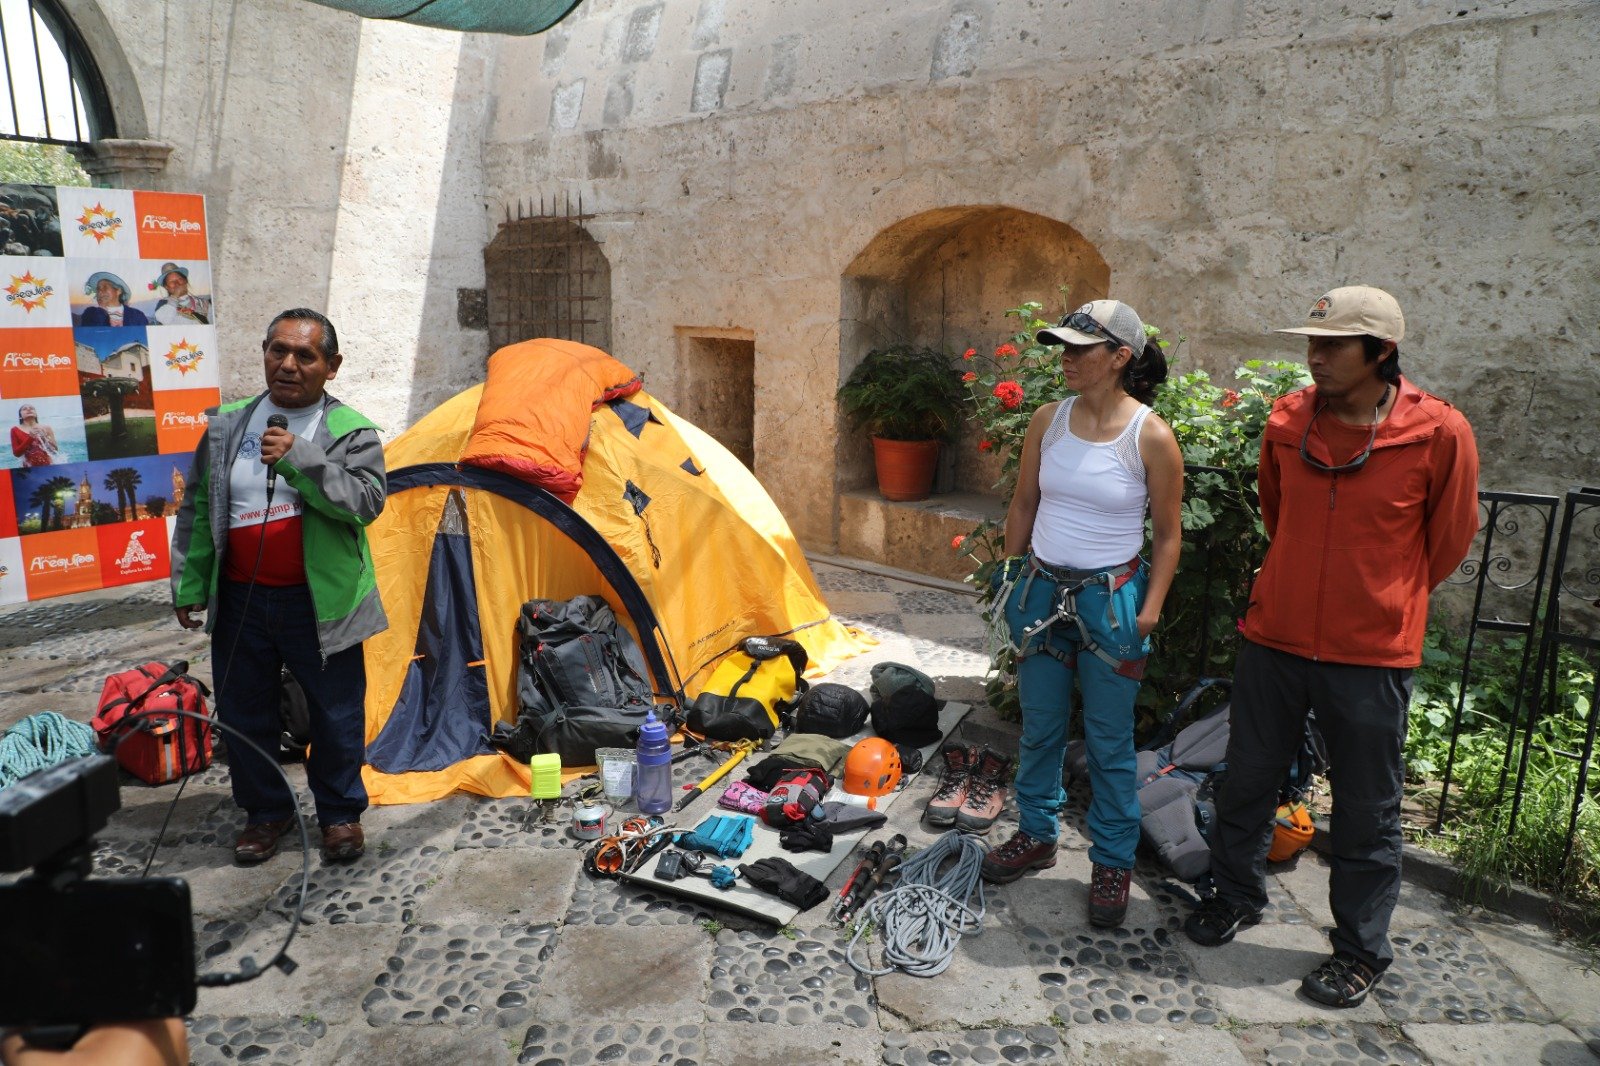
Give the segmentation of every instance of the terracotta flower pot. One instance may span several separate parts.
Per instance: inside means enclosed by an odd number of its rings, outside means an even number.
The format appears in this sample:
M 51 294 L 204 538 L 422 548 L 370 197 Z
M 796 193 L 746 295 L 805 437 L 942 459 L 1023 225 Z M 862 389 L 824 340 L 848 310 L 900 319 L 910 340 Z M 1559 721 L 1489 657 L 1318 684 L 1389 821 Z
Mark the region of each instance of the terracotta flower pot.
M 872 437 L 880 495 L 889 501 L 915 501 L 925 499 L 930 495 L 941 444 L 938 440 L 920 441 L 903 441 Z

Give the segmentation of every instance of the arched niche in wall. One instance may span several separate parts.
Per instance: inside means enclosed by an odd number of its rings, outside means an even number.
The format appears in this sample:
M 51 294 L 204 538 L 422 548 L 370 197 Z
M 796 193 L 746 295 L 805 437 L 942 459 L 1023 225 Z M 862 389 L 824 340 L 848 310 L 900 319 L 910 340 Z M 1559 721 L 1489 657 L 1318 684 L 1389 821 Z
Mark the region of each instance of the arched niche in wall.
M 1006 318 L 1004 311 L 1030 299 L 1044 304 L 1046 317 L 1108 294 L 1110 266 L 1088 240 L 1065 222 L 1006 206 L 980 205 L 938 208 L 899 221 L 878 233 L 848 266 L 841 280 L 841 383 L 873 347 L 902 342 L 944 349 L 957 359 L 968 346 L 990 351 L 1015 331 L 1015 320 Z M 990 492 L 999 474 L 999 458 L 978 452 L 978 434 L 968 429 L 948 452 L 941 473 L 941 486 L 967 492 Z M 841 416 L 837 455 L 841 490 L 874 486 L 870 442 Z
M 600 244 L 576 218 L 542 214 L 504 221 L 484 253 L 487 294 L 487 316 L 491 352 L 511 343 L 541 337 L 569 339 L 611 351 L 611 268 Z

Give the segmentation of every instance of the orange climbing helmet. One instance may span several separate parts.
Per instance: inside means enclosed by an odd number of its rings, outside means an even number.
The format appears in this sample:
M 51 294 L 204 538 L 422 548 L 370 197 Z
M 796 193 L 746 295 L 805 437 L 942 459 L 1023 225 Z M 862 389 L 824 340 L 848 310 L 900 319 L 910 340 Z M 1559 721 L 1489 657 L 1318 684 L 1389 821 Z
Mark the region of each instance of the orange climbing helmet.
M 1283 804 L 1277 809 L 1272 842 L 1267 858 L 1271 862 L 1284 862 L 1296 856 L 1310 844 L 1314 833 L 1312 820 L 1305 803 Z
M 902 775 L 901 759 L 895 746 L 881 737 L 867 737 L 852 747 L 845 761 L 841 787 L 845 792 L 868 797 L 868 807 L 876 810 L 876 799 L 892 792 L 900 782 Z

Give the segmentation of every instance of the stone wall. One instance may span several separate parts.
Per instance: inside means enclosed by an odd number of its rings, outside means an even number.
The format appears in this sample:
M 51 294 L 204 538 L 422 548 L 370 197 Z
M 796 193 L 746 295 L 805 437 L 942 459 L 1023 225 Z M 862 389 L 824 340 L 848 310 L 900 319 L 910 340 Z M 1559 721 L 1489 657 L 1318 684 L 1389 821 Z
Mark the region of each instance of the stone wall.
M 1267 330 L 1297 323 L 1322 290 L 1362 280 L 1398 294 L 1411 330 L 1402 348 L 1408 374 L 1463 407 L 1480 432 L 1487 487 L 1551 490 L 1596 477 L 1594 414 L 1600 410 L 1600 179 L 1595 172 L 1600 133 L 1600 7 L 1585 0 L 1303 3 L 1178 0 L 1155 6 L 1116 0 L 919 0 L 887 6 L 836 0 L 680 3 L 592 0 L 543 37 L 496 42 L 483 165 L 491 205 L 563 190 L 583 194 L 611 267 L 614 348 L 666 401 L 687 407 L 684 334 L 751 339 L 755 467 L 803 539 L 819 548 L 837 543 L 838 491 L 861 481 L 860 447 L 840 425 L 832 392 L 865 349 L 862 309 L 900 307 L 909 334 L 930 338 L 927 315 L 905 317 L 904 307 L 928 307 L 938 250 L 913 242 L 888 272 L 900 281 L 870 293 L 845 283 L 852 266 L 880 235 L 928 212 L 949 209 L 964 218 L 1039 216 L 1083 238 L 1077 261 L 1104 260 L 1111 292 L 1186 340 L 1182 361 L 1221 372 L 1244 359 L 1302 354 Z M 1045 256 L 1030 280 L 1015 265 L 965 271 L 952 351 L 1021 298 L 1051 299 L 1067 263 Z M 969 251 L 1006 247 L 1004 227 L 964 236 Z
M 338 327 L 347 362 L 332 389 L 394 433 L 459 388 L 481 379 L 486 332 L 458 324 L 456 291 L 483 286 L 482 250 L 492 232 L 481 194 L 480 148 L 485 117 L 489 43 L 484 39 L 384 22 L 366 21 L 298 0 L 254 0 L 247 4 L 213 4 L 190 0 L 61 0 L 102 67 L 122 138 L 163 142 L 173 147 L 164 170 L 131 181 L 139 186 L 206 194 L 226 398 L 261 388 L 260 339 L 272 313 L 299 304 L 327 311 Z

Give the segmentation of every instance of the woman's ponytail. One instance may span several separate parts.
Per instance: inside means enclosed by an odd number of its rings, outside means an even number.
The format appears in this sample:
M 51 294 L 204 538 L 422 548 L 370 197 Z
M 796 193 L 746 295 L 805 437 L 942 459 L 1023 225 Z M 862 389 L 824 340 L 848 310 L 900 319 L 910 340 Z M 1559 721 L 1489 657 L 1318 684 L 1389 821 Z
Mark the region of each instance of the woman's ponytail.
M 1149 405 L 1153 402 L 1157 387 L 1167 379 L 1168 373 L 1166 358 L 1160 346 L 1152 339 L 1147 339 L 1142 352 L 1135 354 L 1123 367 L 1120 383 L 1126 392 L 1141 403 Z

